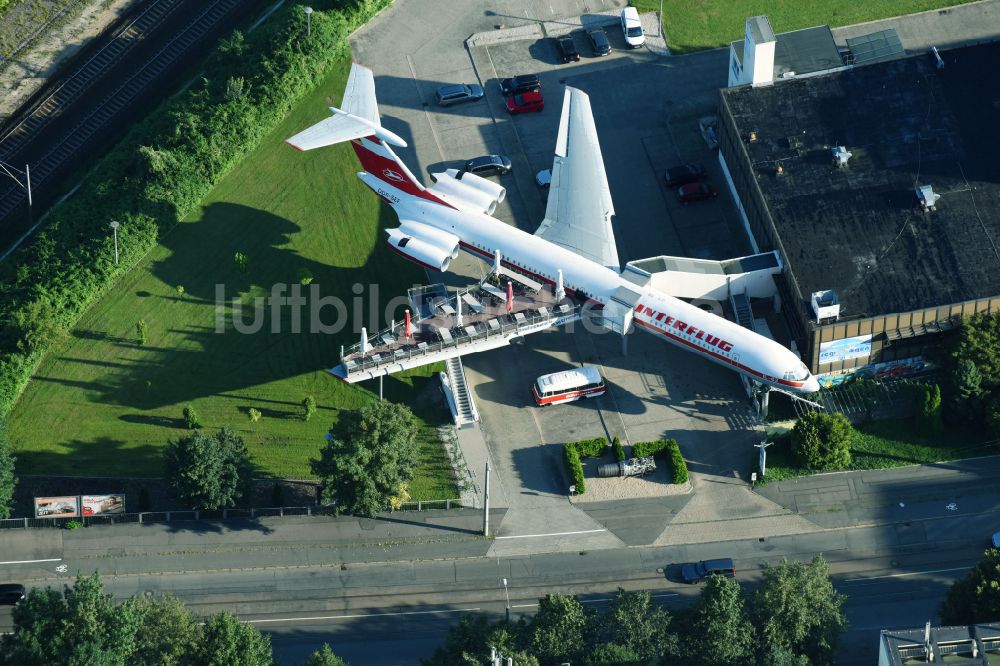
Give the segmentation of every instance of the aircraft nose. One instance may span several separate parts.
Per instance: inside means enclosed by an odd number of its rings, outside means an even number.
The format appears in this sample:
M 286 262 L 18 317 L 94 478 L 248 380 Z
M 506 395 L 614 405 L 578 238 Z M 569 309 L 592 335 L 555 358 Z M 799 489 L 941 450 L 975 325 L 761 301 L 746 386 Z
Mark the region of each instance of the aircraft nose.
M 810 375 L 809 379 L 804 383 L 803 388 L 805 392 L 810 393 L 814 393 L 820 391 L 820 384 L 815 376 Z

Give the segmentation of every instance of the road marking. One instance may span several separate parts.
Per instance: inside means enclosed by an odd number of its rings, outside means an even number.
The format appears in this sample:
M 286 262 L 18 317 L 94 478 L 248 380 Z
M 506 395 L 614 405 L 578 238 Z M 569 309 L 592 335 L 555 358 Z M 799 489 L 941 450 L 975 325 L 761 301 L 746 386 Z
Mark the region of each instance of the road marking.
M 19 564 L 33 563 L 52 562 L 57 562 L 62 560 L 62 558 L 51 558 L 47 559 L 26 560 L 20 561 L 8 561 L 0 562 L 0 565 Z
M 395 612 L 372 613 L 326 616 L 303 617 L 245 620 L 243 621 L 248 624 L 282 622 L 294 622 L 324 620 L 347 619 L 374 617 L 419 615 L 428 614 L 441 614 L 480 611 L 482 608 L 476 608 L 448 609 L 442 610 L 420 611 Z
M 605 532 L 608 530 L 604 528 L 599 529 L 576 531 L 555 533 L 503 536 L 498 536 L 494 538 L 498 540 L 503 539 L 531 538 L 572 535 Z
M 845 582 L 853 582 L 869 580 L 873 580 L 891 578 L 907 577 L 926 574 L 940 573 L 967 570 L 971 569 L 973 566 L 963 566 L 965 567 L 960 567 L 923 571 L 893 574 L 861 578 L 845 579 Z

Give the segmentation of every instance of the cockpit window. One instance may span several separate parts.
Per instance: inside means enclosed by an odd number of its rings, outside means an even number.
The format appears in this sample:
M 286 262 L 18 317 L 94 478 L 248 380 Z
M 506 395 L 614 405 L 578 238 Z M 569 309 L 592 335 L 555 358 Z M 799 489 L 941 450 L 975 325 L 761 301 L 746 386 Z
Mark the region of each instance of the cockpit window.
M 797 381 L 806 380 L 809 376 L 809 372 L 805 364 L 800 362 L 798 369 L 789 370 L 783 373 L 783 379 L 788 380 Z

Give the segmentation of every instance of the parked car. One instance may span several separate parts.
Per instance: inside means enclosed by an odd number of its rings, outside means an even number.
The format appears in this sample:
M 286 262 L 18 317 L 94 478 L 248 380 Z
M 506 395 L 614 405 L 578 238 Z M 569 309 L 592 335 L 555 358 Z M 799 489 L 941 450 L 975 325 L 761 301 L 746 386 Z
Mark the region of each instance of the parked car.
M 463 171 L 472 173 L 478 175 L 491 175 L 495 174 L 502 175 L 509 173 L 512 167 L 511 160 L 505 156 L 497 155 L 488 155 L 471 159 L 466 162 Z
M 514 114 L 541 111 L 544 109 L 544 100 L 541 92 L 528 92 L 511 97 L 506 100 L 506 108 L 509 113 Z
M 538 91 L 542 88 L 538 75 L 532 74 L 527 75 L 521 75 L 510 78 L 501 79 L 500 84 L 503 96 L 508 97 L 528 92 Z
M 469 85 L 463 84 L 452 84 L 441 86 L 436 92 L 437 101 L 440 106 L 450 106 L 462 103 L 478 101 L 483 98 L 484 94 L 482 87 L 476 84 Z
M 691 584 L 700 582 L 707 577 L 713 575 L 719 575 L 730 578 L 735 578 L 735 568 L 733 560 L 730 558 L 707 560 L 696 563 L 692 563 L 683 565 L 681 571 L 681 576 L 684 582 Z
M 612 50 L 606 34 L 603 29 L 595 29 L 587 32 L 587 34 L 589 39 L 595 56 L 605 56 L 610 54 Z
M 540 187 L 546 189 L 550 187 L 552 174 L 550 169 L 545 169 L 538 172 L 535 177 L 536 184 Z
M 644 36 L 637 8 L 629 6 L 622 9 L 620 16 L 623 31 L 626 42 L 630 48 L 638 48 L 644 44 Z
M 25 589 L 23 585 L 19 584 L 0 584 L 0 605 L 14 605 L 25 599 Z
M 569 34 L 556 38 L 557 48 L 563 63 L 580 61 L 580 54 L 575 45 L 572 35 Z
M 699 164 L 686 163 L 674 166 L 668 168 L 665 173 L 665 179 L 668 187 L 676 187 L 704 180 L 708 177 L 705 168 Z
M 710 185 L 703 182 L 696 182 L 684 185 L 678 188 L 678 201 L 682 204 L 710 199 L 717 196 L 717 191 Z

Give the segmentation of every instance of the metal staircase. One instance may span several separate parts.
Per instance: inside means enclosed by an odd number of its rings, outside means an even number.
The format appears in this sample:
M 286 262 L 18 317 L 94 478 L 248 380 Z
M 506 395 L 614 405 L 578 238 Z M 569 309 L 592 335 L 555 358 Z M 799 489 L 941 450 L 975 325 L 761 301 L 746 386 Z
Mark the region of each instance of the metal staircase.
M 452 411 L 455 424 L 460 427 L 479 421 L 479 416 L 471 394 L 469 390 L 463 366 L 459 357 L 454 357 L 446 360 L 446 370 L 445 375 L 442 379 L 446 393 L 450 393 L 448 401 Z
M 745 293 L 730 294 L 730 303 L 733 309 L 737 323 L 750 330 L 754 330 L 753 315 L 750 302 Z

